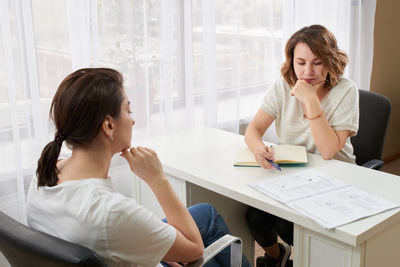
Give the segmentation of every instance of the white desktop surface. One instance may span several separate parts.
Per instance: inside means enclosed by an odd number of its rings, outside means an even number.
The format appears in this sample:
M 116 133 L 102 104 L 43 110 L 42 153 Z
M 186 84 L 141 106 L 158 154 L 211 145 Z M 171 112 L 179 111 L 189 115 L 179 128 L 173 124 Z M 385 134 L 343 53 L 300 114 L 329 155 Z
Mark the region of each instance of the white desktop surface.
M 254 167 L 234 167 L 233 163 L 237 148 L 245 145 L 243 136 L 212 128 L 204 127 L 181 131 L 132 143 L 136 146 L 145 146 L 154 149 L 157 153 L 163 165 L 165 172 L 207 189 L 278 216 L 306 228 L 355 247 L 395 223 L 400 221 L 400 208 L 388 211 L 344 225 L 332 230 L 326 230 L 308 218 L 300 214 L 283 204 L 278 202 L 248 186 L 248 183 L 252 183 L 258 180 L 299 171 L 309 168 L 316 169 L 330 176 L 394 202 L 400 204 L 400 177 L 390 174 L 365 168 L 335 160 L 323 160 L 319 155 L 309 154 L 309 167 L 282 167 L 282 172 Z

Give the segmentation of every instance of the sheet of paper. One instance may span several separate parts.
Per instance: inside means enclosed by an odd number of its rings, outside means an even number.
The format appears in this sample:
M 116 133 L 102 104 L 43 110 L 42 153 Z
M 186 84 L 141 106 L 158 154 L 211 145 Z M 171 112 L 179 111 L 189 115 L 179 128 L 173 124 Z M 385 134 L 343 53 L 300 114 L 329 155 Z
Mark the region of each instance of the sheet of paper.
M 343 182 L 328 176 L 314 169 L 308 169 L 303 171 L 273 178 L 269 178 L 249 185 L 254 188 L 275 199 L 286 204 L 292 201 L 302 198 L 342 187 L 348 185 Z
M 340 189 L 297 200 L 289 204 L 290 207 L 302 214 L 309 217 L 318 223 L 323 227 L 329 229 L 337 227 L 359 219 L 374 215 L 399 206 L 376 195 L 372 194 L 353 186 L 349 186 Z
M 380 213 L 400 206 L 383 198 L 333 178 L 313 169 L 309 169 L 304 171 L 267 179 L 248 185 L 259 191 L 287 205 L 298 212 L 310 218 L 325 228 L 329 229 L 337 227 L 359 219 Z

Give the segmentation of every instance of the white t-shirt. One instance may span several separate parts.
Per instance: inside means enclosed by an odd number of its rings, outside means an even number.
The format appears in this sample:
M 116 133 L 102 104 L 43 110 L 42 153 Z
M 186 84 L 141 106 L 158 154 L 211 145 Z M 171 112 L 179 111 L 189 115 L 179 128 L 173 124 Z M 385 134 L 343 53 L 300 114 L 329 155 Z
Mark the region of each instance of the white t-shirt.
M 160 262 L 174 243 L 176 236 L 176 229 L 163 222 L 157 217 L 142 206 L 137 204 L 135 200 L 124 196 L 113 189 L 110 179 L 93 178 L 80 180 L 71 180 L 52 187 L 37 187 L 37 178 L 33 177 L 29 190 L 27 202 L 27 218 L 29 226 L 66 240 L 74 242 L 93 249 L 106 261 L 109 266 L 161 266 Z
M 260 108 L 275 119 L 275 123 L 277 135 L 281 144 L 302 145 L 306 147 L 308 152 L 320 154 L 313 140 L 308 120 L 303 117 L 303 108 L 301 103 L 296 97 L 291 95 L 291 88 L 281 76 L 270 88 L 265 95 Z M 350 136 L 356 135 L 358 130 L 359 110 L 359 96 L 356 84 L 352 81 L 345 78 L 341 78 L 338 84 L 331 89 L 321 102 L 323 112 L 329 123 L 334 130 L 350 130 Z M 333 158 L 350 163 L 355 163 L 355 157 L 353 153 L 353 148 L 349 137 L 342 149 Z

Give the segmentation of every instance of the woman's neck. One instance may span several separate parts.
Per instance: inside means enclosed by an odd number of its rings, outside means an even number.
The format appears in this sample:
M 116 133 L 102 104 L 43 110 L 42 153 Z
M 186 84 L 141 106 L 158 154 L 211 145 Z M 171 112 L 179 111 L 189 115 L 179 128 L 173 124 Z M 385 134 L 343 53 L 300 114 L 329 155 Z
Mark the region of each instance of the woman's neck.
M 316 93 L 319 100 L 321 102 L 323 98 L 327 95 L 330 89 L 330 87 L 326 87 L 323 85 L 317 89 Z
M 69 180 L 75 180 L 91 178 L 107 178 L 112 156 L 112 153 L 107 149 L 100 145 L 99 146 L 93 145 L 88 147 L 73 148 L 71 157 L 65 160 L 58 163 L 58 167 L 60 172 L 58 176 L 59 180 L 58 184 L 59 183 Z

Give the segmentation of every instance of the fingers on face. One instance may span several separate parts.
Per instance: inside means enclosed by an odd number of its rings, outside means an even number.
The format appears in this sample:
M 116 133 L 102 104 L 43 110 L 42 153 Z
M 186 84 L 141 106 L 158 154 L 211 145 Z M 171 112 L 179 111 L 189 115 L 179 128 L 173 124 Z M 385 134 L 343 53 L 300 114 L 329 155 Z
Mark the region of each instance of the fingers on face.
M 132 160 L 139 154 L 137 153 L 141 153 L 134 147 L 132 147 L 132 148 L 124 150 L 123 152 L 122 150 L 121 156 L 125 157 L 127 159 L 132 159 Z
M 137 148 L 133 147 L 129 150 L 132 155 L 135 155 L 136 153 L 136 149 Z
M 156 152 L 153 150 L 149 148 L 143 147 L 138 147 L 137 150 L 144 155 L 152 156 L 152 157 L 156 156 Z
M 144 148 L 139 146 L 139 147 L 136 148 L 136 153 L 140 156 L 144 154 L 146 154 L 146 152 Z
M 128 163 L 132 163 L 134 161 L 134 157 L 131 149 L 127 149 L 123 151 L 122 150 L 121 156 L 125 158 L 128 162 Z
M 132 158 L 140 157 L 151 156 L 153 157 L 157 155 L 155 151 L 149 148 L 138 146 L 140 147 L 133 147 L 128 150 L 126 150 L 122 152 L 122 156 L 126 157 L 129 153 Z
M 153 155 L 156 155 L 156 152 L 153 150 L 149 148 L 146 148 L 149 153 Z
M 308 82 L 305 80 L 298 79 L 296 82 L 296 83 L 292 90 L 291 89 L 292 94 L 294 94 L 297 88 L 302 87 L 306 87 L 310 88 L 314 85 L 312 85 Z

